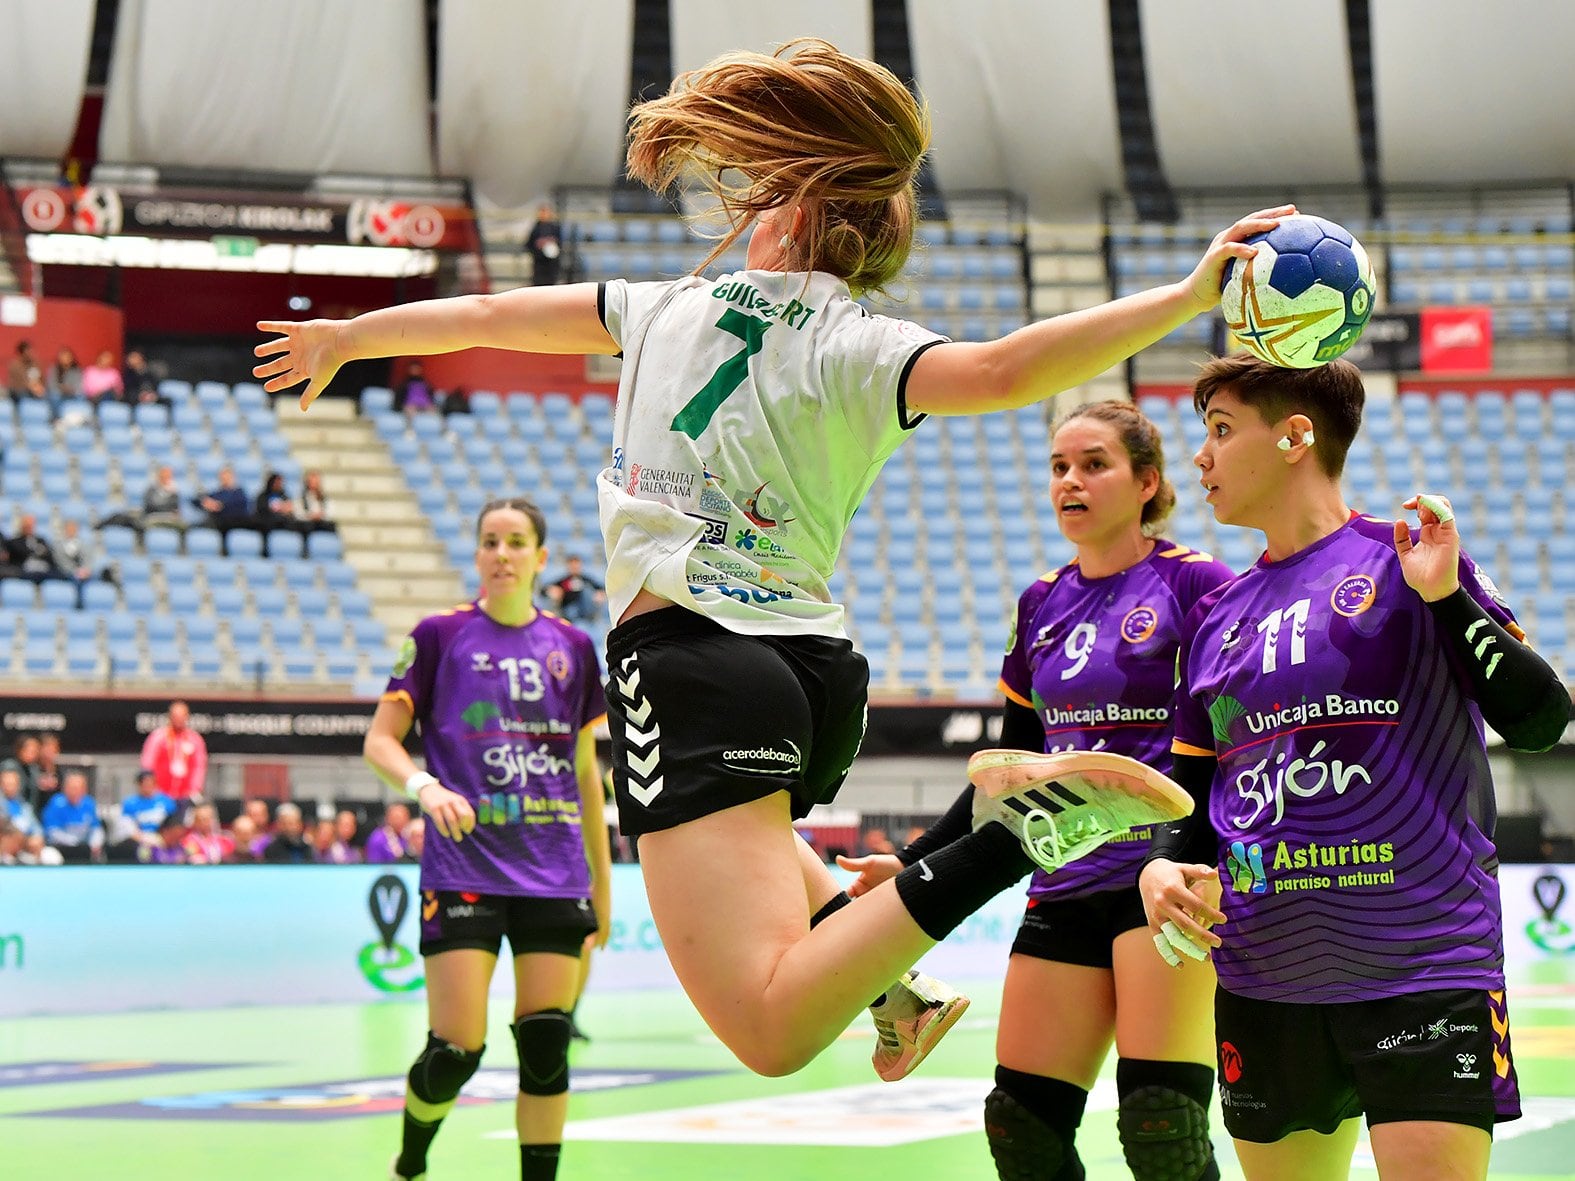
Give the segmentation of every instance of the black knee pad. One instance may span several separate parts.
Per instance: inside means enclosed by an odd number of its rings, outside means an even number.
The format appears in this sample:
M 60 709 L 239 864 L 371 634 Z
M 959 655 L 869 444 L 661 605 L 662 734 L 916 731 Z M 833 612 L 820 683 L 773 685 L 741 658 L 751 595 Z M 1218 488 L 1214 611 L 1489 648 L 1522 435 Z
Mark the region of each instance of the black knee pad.
M 428 1043 L 408 1073 L 408 1080 L 412 1093 L 425 1103 L 436 1105 L 450 1102 L 458 1096 L 463 1085 L 474 1074 L 480 1063 L 484 1048 L 469 1052 L 429 1032 Z
M 1219 1177 L 1209 1133 L 1208 1108 L 1214 1075 L 1210 1067 L 1192 1063 L 1123 1059 L 1118 1062 L 1117 1079 L 1119 1097 L 1118 1132 L 1126 1160 L 1135 1181 L 1210 1181 Z
M 996 1072 L 997 1087 L 985 1099 L 984 1119 L 987 1138 L 1000 1181 L 1084 1181 L 1084 1170 L 1073 1143 L 1086 1104 L 1087 1092 L 1069 1083 L 999 1067 Z
M 568 1090 L 568 1051 L 573 1027 L 570 1013 L 560 1009 L 547 1009 L 522 1015 L 514 1022 L 513 1029 L 519 1059 L 521 1093 L 537 1096 L 560 1095 Z

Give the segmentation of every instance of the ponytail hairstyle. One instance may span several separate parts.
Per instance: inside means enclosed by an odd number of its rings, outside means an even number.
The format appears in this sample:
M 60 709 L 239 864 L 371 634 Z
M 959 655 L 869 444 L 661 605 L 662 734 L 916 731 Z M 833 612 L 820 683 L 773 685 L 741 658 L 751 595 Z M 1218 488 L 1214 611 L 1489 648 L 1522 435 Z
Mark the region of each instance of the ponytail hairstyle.
M 727 215 L 730 229 L 697 269 L 703 269 L 740 238 L 763 212 L 778 207 L 801 209 L 805 223 L 787 251 L 797 268 L 829 272 L 845 280 L 855 295 L 884 288 L 900 274 L 912 245 L 916 216 L 915 178 L 932 137 L 928 110 L 889 70 L 875 63 L 845 55 L 823 40 L 807 38 L 789 42 L 772 55 L 742 53 L 725 55 L 678 77 L 667 95 L 636 105 L 630 116 L 627 175 L 660 192 L 690 170 L 698 172 Z
M 1131 403 L 1123 400 L 1107 400 L 1087 404 L 1075 409 L 1056 424 L 1056 430 L 1075 419 L 1088 418 L 1113 426 L 1136 476 L 1151 469 L 1158 475 L 1158 483 L 1155 493 L 1142 507 L 1141 522 L 1144 536 L 1155 537 L 1175 507 L 1176 499 L 1175 489 L 1165 475 L 1162 438 L 1154 423 Z

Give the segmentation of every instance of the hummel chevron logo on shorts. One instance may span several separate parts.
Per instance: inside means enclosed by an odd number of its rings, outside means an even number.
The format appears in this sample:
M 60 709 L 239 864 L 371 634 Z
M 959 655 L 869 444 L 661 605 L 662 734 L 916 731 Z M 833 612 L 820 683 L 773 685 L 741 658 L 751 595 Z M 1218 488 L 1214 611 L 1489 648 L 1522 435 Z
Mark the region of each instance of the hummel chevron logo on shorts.
M 660 728 L 652 716 L 652 703 L 642 690 L 636 653 L 621 662 L 612 679 L 618 693 L 626 704 L 624 736 L 628 791 L 637 803 L 647 807 L 664 788 L 660 769 Z

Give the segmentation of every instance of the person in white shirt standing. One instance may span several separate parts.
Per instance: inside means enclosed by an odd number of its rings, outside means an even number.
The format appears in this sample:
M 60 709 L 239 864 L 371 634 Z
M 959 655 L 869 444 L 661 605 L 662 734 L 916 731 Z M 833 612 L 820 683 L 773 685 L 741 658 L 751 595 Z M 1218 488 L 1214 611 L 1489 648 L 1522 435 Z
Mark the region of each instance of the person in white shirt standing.
M 936 941 L 1033 868 L 1020 809 L 987 796 L 975 830 L 851 903 L 790 825 L 840 787 L 862 739 L 868 667 L 849 642 L 827 584 L 851 518 L 886 460 L 928 414 L 974 414 L 1026 405 L 1098 375 L 1217 303 L 1224 263 L 1256 253 L 1243 239 L 1273 227 L 1291 205 L 1252 214 L 1218 235 L 1185 281 L 1029 326 L 993 343 L 954 343 L 907 321 L 869 314 L 855 299 L 898 278 L 913 242 L 916 176 L 931 137 L 927 112 L 890 71 L 808 39 L 769 55 L 731 54 L 679 78 L 669 94 L 634 108 L 627 172 L 657 190 L 694 171 L 719 198 L 733 226 L 701 268 L 748 232 L 746 271 L 656 283 L 575 284 L 404 305 L 344 321 L 264 322 L 256 375 L 271 392 L 305 383 L 305 407 L 348 360 L 489 346 L 541 353 L 623 354 L 612 465 L 597 478 L 607 557 L 609 712 L 620 826 L 635 835 L 654 918 L 681 983 L 713 1030 L 751 1070 L 774 1076 L 801 1069 Z M 911 976 L 875 1009 L 882 1042 L 875 1061 L 883 1078 L 905 1075 L 961 1008 Z M 1094 787 L 1054 817 L 1063 831 L 1082 831 L 1107 813 Z M 1132 825 L 1106 824 L 1083 852 Z

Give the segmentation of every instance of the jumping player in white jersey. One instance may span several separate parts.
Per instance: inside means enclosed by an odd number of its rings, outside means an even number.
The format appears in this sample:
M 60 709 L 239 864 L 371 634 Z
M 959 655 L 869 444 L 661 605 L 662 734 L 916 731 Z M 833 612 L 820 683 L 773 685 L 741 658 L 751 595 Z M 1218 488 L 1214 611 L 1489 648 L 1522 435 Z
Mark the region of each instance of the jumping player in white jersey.
M 1074 1142 L 1088 1096 L 1114 1039 L 1117 1048 L 1118 1132 L 1134 1177 L 1218 1181 L 1207 1127 L 1213 1087 L 1211 1021 L 1214 975 L 1210 964 L 1190 962 L 1178 973 L 1156 957 L 1135 879 L 1151 833 L 1141 828 L 1053 874 L 1035 874 L 1004 982 L 997 1040 L 996 1086 L 985 1101 L 985 1131 L 1002 1180 L 1080 1181 L 1085 1173 Z M 1176 655 L 1183 621 L 1197 599 L 1231 578 L 1230 570 L 1208 555 L 1158 536 L 1175 502 L 1157 428 L 1130 403 L 1109 401 L 1082 407 L 1063 419 L 1052 438 L 1049 491 L 1058 526 L 1077 548 L 1074 561 L 1035 580 L 1020 598 L 1001 674 L 1004 706 L 1001 746 L 1052 753 L 1069 749 L 1111 750 L 1169 772 Z M 898 854 L 841 859 L 842 866 L 861 873 L 849 892 L 859 895 L 969 830 L 974 789 L 969 786 L 943 818 Z M 1046 1021 L 1052 1003 L 1054 1012 L 1079 1014 L 1078 1022 Z
M 799 41 L 773 55 L 733 54 L 679 78 L 669 94 L 635 108 L 627 172 L 660 191 L 692 168 L 719 197 L 734 226 L 711 258 L 748 231 L 747 270 L 718 278 L 537 288 L 407 305 L 344 321 L 264 322 L 256 375 L 274 392 L 304 383 L 308 405 L 351 359 L 493 347 L 546 353 L 623 354 L 612 465 L 597 478 L 608 559 L 610 717 L 621 828 L 640 835 L 640 858 L 653 915 L 681 984 L 713 1030 L 750 1069 L 774 1076 L 798 1070 L 829 1044 L 861 1009 L 974 910 L 1033 868 L 1020 846 L 1021 816 L 993 797 L 976 830 L 848 906 L 790 824 L 836 792 L 862 739 L 868 667 L 848 642 L 827 582 L 852 516 L 886 460 L 927 414 L 970 414 L 1023 406 L 1094 378 L 1217 303 L 1224 263 L 1256 253 L 1243 239 L 1273 227 L 1292 206 L 1260 211 L 1221 232 L 1186 280 L 1025 328 L 993 343 L 952 343 L 910 322 L 869 314 L 853 298 L 896 279 L 913 244 L 916 175 L 930 139 L 928 115 L 891 72 L 818 41 Z M 1127 793 L 1119 802 L 1096 787 L 1059 817 L 1070 832 L 1103 824 L 1105 837 L 1145 822 Z M 924 1012 L 905 1022 L 904 1038 L 921 1035 Z
M 404 642 L 366 738 L 365 757 L 381 778 L 416 799 L 432 821 L 421 859 L 421 937 L 429 1010 L 428 1041 L 409 1071 L 401 1147 L 391 1171 L 396 1181 L 425 1176 L 428 1148 L 484 1051 L 489 987 L 504 937 L 509 941 L 516 995 L 512 1033 L 520 1065 L 516 1115 L 522 1181 L 551 1181 L 556 1176 L 568 1100 L 568 1052 L 587 934 L 604 946 L 610 929 L 610 856 L 593 730 L 606 711 L 595 647 L 585 632 L 532 606 L 533 585 L 546 559 L 546 521 L 535 504 L 519 498 L 489 501 L 478 516 L 475 563 L 483 585 L 479 599 L 423 619 Z M 427 770 L 417 769 L 403 743 L 415 723 L 419 723 Z

